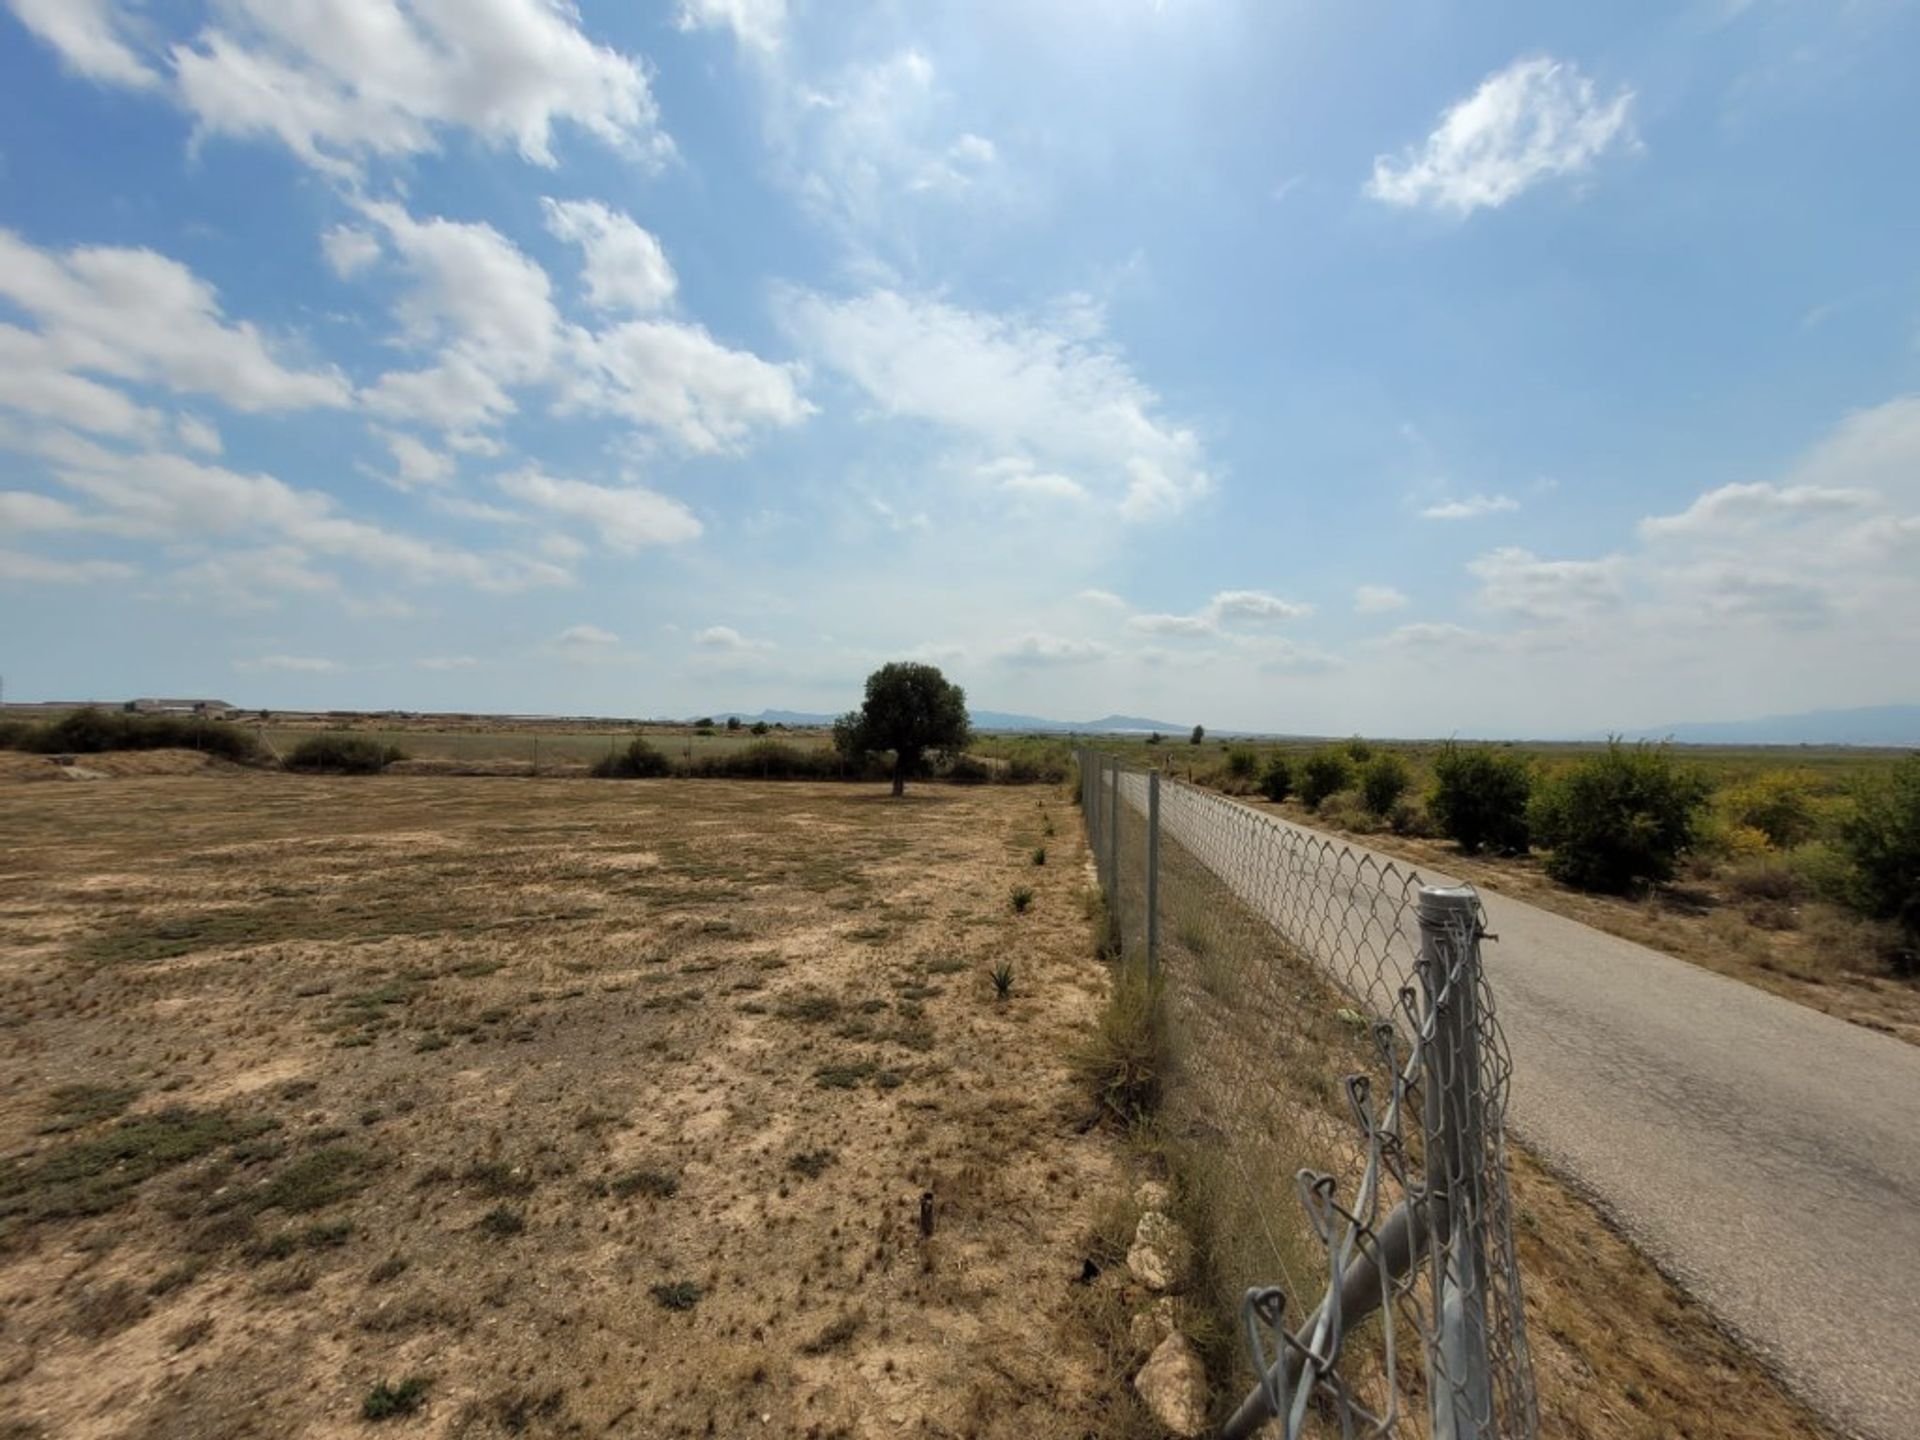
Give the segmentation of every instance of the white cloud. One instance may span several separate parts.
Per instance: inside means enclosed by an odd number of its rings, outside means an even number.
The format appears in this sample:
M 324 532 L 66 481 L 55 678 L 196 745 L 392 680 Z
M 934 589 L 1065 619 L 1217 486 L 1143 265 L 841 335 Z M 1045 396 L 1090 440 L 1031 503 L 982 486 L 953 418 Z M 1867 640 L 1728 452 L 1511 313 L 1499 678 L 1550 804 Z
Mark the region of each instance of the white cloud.
M 1703 494 L 1679 514 L 1646 518 L 1639 523 L 1641 534 L 1650 538 L 1737 533 L 1769 520 L 1789 520 L 1801 516 L 1850 512 L 1871 508 L 1877 496 L 1871 491 L 1859 488 L 1833 488 L 1810 485 L 1781 486 L 1764 482 L 1745 484 L 1729 484 Z
M 414 661 L 415 668 L 437 672 L 443 672 L 473 668 L 479 665 L 480 661 L 476 657 L 461 655 L 424 657 Z
M 1513 511 L 1519 508 L 1518 501 L 1506 495 L 1489 495 L 1477 493 L 1463 499 L 1445 501 L 1426 507 L 1420 512 L 1423 518 L 1442 520 L 1453 520 L 1477 518 L 1490 514 Z
M 344 667 L 334 660 L 318 657 L 272 654 L 253 659 L 233 661 L 234 669 L 244 672 L 262 672 L 267 671 L 312 674 L 327 674 L 340 672 Z
M 783 42 L 787 17 L 787 0 L 681 0 L 678 23 L 683 30 L 706 28 L 730 30 L 738 43 L 752 50 L 767 52 L 778 50 Z
M 225 551 L 176 571 L 167 578 L 171 590 L 193 597 L 212 596 L 244 608 L 270 608 L 279 594 L 335 594 L 340 587 L 336 576 L 312 568 L 306 553 L 295 545 L 274 545 L 257 548 Z
M 1146 634 L 1200 636 L 1218 635 L 1228 625 L 1236 623 L 1264 624 L 1303 618 L 1313 613 L 1313 605 L 1283 600 L 1264 591 L 1237 590 L 1217 592 L 1203 609 L 1193 614 L 1150 613 L 1132 615 L 1126 622 L 1127 628 Z
M 1085 487 L 1070 477 L 1057 472 L 1040 470 L 1027 458 L 1014 455 L 979 466 L 977 473 L 998 488 L 1011 494 L 1051 500 L 1082 501 L 1091 498 Z
M 1123 610 L 1127 607 L 1125 600 L 1112 592 L 1095 588 L 1087 588 L 1078 592 L 1076 598 L 1085 602 L 1106 608 Z
M 401 432 L 387 432 L 381 436 L 392 457 L 396 468 L 395 478 L 406 488 L 416 485 L 439 486 L 449 483 L 456 473 L 457 465 L 450 455 L 435 450 L 415 436 Z
M 151 88 L 160 85 L 160 77 L 144 63 L 124 38 L 118 0 L 7 0 L 18 20 L 59 53 L 64 63 L 85 78 L 135 88 Z
M 574 370 L 560 407 L 609 414 L 667 433 L 688 450 L 707 454 L 740 446 L 757 426 L 788 427 L 804 421 L 815 409 L 800 394 L 801 371 L 797 367 L 767 362 L 747 351 L 728 349 L 695 324 L 639 319 L 594 334 L 579 330 L 573 333 Z
M 100 560 L 64 560 L 0 548 L 0 581 L 31 584 L 79 584 L 127 579 L 136 573 L 133 567 L 122 563 Z
M 678 282 L 658 239 L 627 216 L 594 201 L 559 201 L 544 199 L 547 229 L 558 239 L 580 246 L 584 253 L 583 273 L 591 303 L 602 310 L 621 309 L 647 315 L 671 304 Z
M 673 154 L 641 63 L 586 37 L 568 0 L 362 0 L 353 4 L 223 0 L 217 23 L 169 52 L 179 100 L 196 118 L 199 134 L 278 139 L 309 165 L 347 176 L 367 157 L 402 157 L 434 150 L 439 130 L 462 126 L 494 145 L 511 145 L 531 164 L 554 166 L 553 135 L 558 123 L 569 123 L 652 168 Z
M 592 527 L 604 545 L 613 550 L 633 551 L 646 546 L 679 544 L 695 540 L 703 533 L 700 521 L 679 501 L 640 486 L 607 487 L 547 475 L 533 467 L 498 478 L 499 487 L 511 496 L 557 516 L 581 521 Z
M 93 519 L 69 504 L 56 498 L 32 492 L 0 491 L 0 531 L 19 533 L 35 531 L 52 532 L 98 528 Z
M 723 625 L 715 625 L 701 629 L 694 634 L 692 640 L 695 645 L 710 650 L 737 652 L 773 649 L 771 642 L 746 638 L 734 627 Z
M 564 648 L 606 648 L 618 645 L 619 636 L 601 627 L 590 624 L 577 624 L 566 629 L 557 637 L 556 644 Z
M 1111 658 L 1115 652 L 1110 647 L 1095 641 L 1063 637 L 1044 633 L 1030 633 L 1015 638 L 998 652 L 996 658 L 1005 664 L 1017 667 L 1046 668 L 1086 664 Z
M 162 386 L 177 392 L 209 395 L 244 413 L 347 405 L 352 395 L 344 378 L 336 369 L 299 370 L 283 365 L 253 324 L 226 322 L 213 288 L 179 263 L 147 249 L 81 247 L 62 254 L 39 250 L 11 231 L 0 229 L 0 295 L 34 318 L 38 334 L 0 326 L 0 359 L 13 387 L 37 382 L 42 403 L 19 406 L 99 432 L 127 436 L 143 430 L 142 412 L 116 393 L 73 378 L 76 371 Z
M 183 414 L 175 418 L 175 431 L 181 443 L 191 449 L 203 454 L 219 456 L 224 448 L 221 434 L 215 425 L 198 416 Z
M 1378 157 L 1365 193 L 1378 201 L 1404 207 L 1427 206 L 1465 216 L 1478 207 L 1498 208 L 1544 179 L 1585 172 L 1612 146 L 1632 142 L 1628 116 L 1633 94 L 1624 88 L 1605 101 L 1574 65 L 1541 56 L 1523 58 L 1487 78 L 1471 96 L 1447 110 L 1424 144 L 1396 158 Z
M 125 438 L 156 437 L 163 429 L 163 418 L 157 410 L 137 404 L 122 391 L 65 370 L 66 356 L 43 335 L 0 323 L 0 406 L 78 429 Z
M 342 279 L 349 279 L 379 261 L 383 252 L 379 239 L 367 230 L 342 223 L 331 228 L 322 235 L 322 252 L 330 268 Z
M 1377 643 L 1384 648 L 1415 651 L 1428 655 L 1453 655 L 1484 652 L 1494 648 L 1497 643 L 1494 638 L 1482 632 L 1450 622 L 1414 622 L 1397 627 Z
M 1362 614 L 1383 613 L 1403 608 L 1409 603 L 1406 595 L 1392 586 L 1372 584 L 1363 584 L 1355 589 L 1355 611 Z
M 841 301 L 805 291 L 790 294 L 784 306 L 787 326 L 806 348 L 862 389 L 887 415 L 935 423 L 990 448 L 989 453 L 1060 473 L 1108 500 L 1128 521 L 1181 511 L 1211 488 L 1200 441 L 1192 431 L 1163 419 L 1159 395 L 1137 378 L 1117 347 L 1096 336 L 1069 334 L 1036 321 L 961 309 L 941 301 L 882 289 Z
M 495 591 L 564 583 L 570 578 L 564 570 L 546 562 L 509 554 L 481 555 L 396 533 L 340 514 L 332 497 L 319 491 L 298 489 L 264 473 L 245 474 L 171 454 L 117 452 L 69 435 L 34 436 L 25 446 L 45 461 L 59 482 L 93 503 L 92 524 L 155 540 L 206 543 L 229 537 L 263 537 L 313 553 L 347 560 L 415 582 L 456 581 Z M 17 451 L 23 444 L 0 434 L 0 442 Z
M 1619 605 L 1624 598 L 1625 561 L 1618 556 L 1595 560 L 1544 560 L 1520 547 L 1503 547 L 1476 558 L 1466 568 L 1482 582 L 1478 601 L 1488 609 L 1532 624 L 1576 620 Z

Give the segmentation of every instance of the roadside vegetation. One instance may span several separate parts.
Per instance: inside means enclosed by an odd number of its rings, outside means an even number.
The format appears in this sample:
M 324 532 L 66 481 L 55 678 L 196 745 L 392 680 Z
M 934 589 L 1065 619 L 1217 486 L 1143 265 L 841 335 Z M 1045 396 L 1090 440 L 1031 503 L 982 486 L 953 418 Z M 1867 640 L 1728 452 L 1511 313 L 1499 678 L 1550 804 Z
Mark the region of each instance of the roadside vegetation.
M 194 749 L 232 761 L 247 762 L 258 759 L 261 747 L 253 735 L 231 723 L 192 716 L 160 715 L 82 707 L 53 720 L 37 723 L 20 720 L 0 720 L 0 748 L 39 754 L 82 754 L 163 749 Z
M 1522 897 L 1802 1001 L 1920 1041 L 1920 829 L 1920 755 L 1839 750 L 1696 750 L 1614 741 L 1596 747 L 1350 741 L 1210 744 L 1200 749 L 1141 746 L 1138 758 L 1228 794 L 1262 798 L 1289 816 Z

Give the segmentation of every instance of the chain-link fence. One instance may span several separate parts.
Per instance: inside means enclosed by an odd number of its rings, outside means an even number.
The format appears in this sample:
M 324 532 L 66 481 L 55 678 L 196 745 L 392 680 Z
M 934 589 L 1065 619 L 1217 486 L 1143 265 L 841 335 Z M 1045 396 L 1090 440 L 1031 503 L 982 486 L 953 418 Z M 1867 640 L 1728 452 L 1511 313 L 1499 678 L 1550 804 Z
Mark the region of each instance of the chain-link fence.
M 1120 963 L 1144 968 L 1158 991 L 1169 1066 L 1161 1117 L 1204 1257 L 1196 1280 L 1245 1372 L 1245 1395 L 1222 1434 L 1385 1435 L 1485 1440 L 1535 1436 L 1537 1415 L 1512 1235 L 1503 1137 L 1509 1063 L 1479 959 L 1483 912 L 1471 888 L 1424 886 L 1417 873 L 1195 787 L 1086 749 L 1079 753 L 1081 800 Z

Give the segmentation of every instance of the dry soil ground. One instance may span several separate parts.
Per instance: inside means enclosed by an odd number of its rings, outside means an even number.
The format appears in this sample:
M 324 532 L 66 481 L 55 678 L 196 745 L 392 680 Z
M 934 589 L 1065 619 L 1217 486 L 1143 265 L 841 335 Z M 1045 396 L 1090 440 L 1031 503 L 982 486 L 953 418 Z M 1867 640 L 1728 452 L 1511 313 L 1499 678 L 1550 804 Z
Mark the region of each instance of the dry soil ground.
M 1122 1180 L 1116 1141 L 1093 1130 L 1064 1059 L 1106 984 L 1089 946 L 1075 812 L 1051 791 L 929 787 L 894 804 L 875 787 L 395 778 L 356 781 L 231 772 L 0 789 L 0 1434 L 38 1438 L 543 1434 L 897 1436 L 1113 1434 L 1134 1422 L 1079 1314 L 1078 1281 L 1091 1214 Z M 1003 958 L 1016 966 L 1012 999 L 998 1003 L 986 969 Z M 369 1425 L 362 1408 L 418 1403 L 392 1427 Z M 1008 903 L 1015 884 L 1037 892 L 1027 914 Z

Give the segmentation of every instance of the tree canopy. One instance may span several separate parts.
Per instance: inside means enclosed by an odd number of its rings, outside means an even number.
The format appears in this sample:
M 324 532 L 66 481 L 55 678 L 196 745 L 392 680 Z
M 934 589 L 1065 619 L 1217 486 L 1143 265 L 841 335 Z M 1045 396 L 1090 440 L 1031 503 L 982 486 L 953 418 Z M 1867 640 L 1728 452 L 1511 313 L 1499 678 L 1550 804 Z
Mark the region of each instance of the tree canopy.
M 933 665 L 911 662 L 890 662 L 868 676 L 862 708 L 842 716 L 834 725 L 834 745 L 851 760 L 875 752 L 891 752 L 894 758 L 892 775 L 894 796 L 903 795 L 906 777 L 922 768 L 928 753 L 954 753 L 965 749 L 970 737 L 964 692 Z

